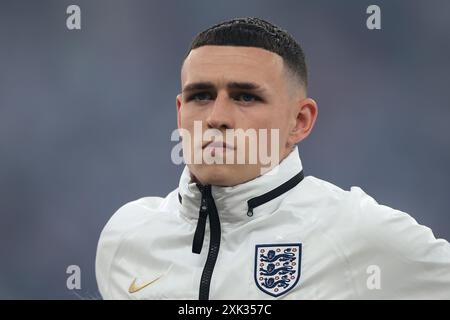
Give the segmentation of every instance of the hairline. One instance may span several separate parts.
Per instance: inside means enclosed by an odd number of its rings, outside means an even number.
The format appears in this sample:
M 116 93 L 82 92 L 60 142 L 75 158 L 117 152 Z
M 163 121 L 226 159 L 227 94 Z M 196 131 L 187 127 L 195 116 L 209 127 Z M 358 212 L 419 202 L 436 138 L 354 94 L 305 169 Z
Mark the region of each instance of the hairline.
M 302 91 L 306 96 L 307 88 L 305 80 L 301 78 L 289 64 L 282 56 L 275 52 L 262 47 L 248 45 L 248 46 L 225 45 L 205 44 L 206 45 L 201 45 L 197 47 L 190 49 L 185 56 L 182 62 L 180 73 L 181 73 L 186 60 L 189 55 L 193 50 L 198 49 L 202 47 L 208 46 L 229 47 L 233 47 L 254 48 L 261 49 L 271 53 L 275 54 L 281 58 L 283 63 L 283 72 L 285 76 L 285 80 L 288 82 L 288 86 L 292 88 L 288 91 L 293 94 L 297 91 Z M 292 85 L 291 82 L 293 82 L 297 85 Z

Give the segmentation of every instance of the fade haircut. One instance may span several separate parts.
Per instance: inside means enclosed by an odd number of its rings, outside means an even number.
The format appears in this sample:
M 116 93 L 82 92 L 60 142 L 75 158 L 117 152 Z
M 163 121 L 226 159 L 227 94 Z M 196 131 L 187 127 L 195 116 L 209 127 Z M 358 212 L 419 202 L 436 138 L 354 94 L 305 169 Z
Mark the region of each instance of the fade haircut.
M 298 42 L 288 33 L 284 30 L 260 18 L 247 17 L 245 18 L 238 18 L 223 22 L 215 25 L 198 34 L 194 39 L 186 55 L 187 56 L 191 50 L 207 45 L 238 46 L 255 47 L 265 49 L 281 56 L 286 67 L 299 81 L 306 89 L 308 81 L 307 70 L 304 53 Z

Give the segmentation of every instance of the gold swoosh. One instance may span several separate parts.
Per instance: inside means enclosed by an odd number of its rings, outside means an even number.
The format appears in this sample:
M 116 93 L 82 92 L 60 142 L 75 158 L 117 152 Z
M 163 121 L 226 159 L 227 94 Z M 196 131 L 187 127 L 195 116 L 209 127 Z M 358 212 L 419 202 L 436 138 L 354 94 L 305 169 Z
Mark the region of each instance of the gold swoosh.
M 136 277 L 131 284 L 128 290 L 129 293 L 131 294 L 136 292 L 144 288 L 153 283 L 162 277 L 160 276 L 150 281 L 138 286 L 137 284 L 136 286 L 136 279 L 137 281 Z

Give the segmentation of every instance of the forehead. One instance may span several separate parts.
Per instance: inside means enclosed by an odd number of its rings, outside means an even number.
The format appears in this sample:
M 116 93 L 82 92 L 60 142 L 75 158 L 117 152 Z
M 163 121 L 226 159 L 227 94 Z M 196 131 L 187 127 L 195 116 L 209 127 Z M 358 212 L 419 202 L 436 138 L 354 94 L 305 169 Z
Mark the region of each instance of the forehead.
M 209 81 L 213 82 L 224 81 L 246 81 L 259 83 L 263 85 L 279 81 L 284 69 L 282 57 L 274 53 L 264 49 L 252 47 L 228 46 L 213 46 L 209 45 L 197 48 L 191 51 L 184 62 L 181 73 L 181 79 L 183 84 L 200 81 Z

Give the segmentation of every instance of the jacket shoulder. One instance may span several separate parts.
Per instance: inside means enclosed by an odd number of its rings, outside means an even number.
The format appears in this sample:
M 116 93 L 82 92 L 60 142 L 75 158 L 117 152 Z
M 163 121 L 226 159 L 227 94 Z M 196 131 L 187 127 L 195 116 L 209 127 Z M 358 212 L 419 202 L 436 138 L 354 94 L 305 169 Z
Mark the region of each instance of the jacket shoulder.
M 360 281 L 360 293 L 362 297 L 378 297 L 419 299 L 430 298 L 441 298 L 450 296 L 450 245 L 445 239 L 437 239 L 429 227 L 420 224 L 409 214 L 400 210 L 379 203 L 359 187 L 351 187 L 348 205 L 353 216 L 353 237 L 349 238 L 347 244 L 351 248 L 348 259 L 353 263 L 354 271 L 366 281 Z M 370 285 L 370 273 L 377 269 L 380 274 L 380 288 L 373 290 Z
M 116 254 L 121 244 L 134 230 L 160 212 L 160 208 L 165 199 L 161 197 L 144 197 L 139 199 L 129 202 L 120 207 L 111 217 L 104 227 L 100 235 L 97 247 L 95 269 L 97 283 L 100 293 L 104 299 L 109 299 L 109 280 L 110 269 Z
M 450 245 L 446 240 L 436 238 L 431 229 L 418 223 L 410 214 L 380 203 L 358 186 L 353 186 L 348 190 L 344 190 L 329 182 L 313 177 L 309 177 L 308 191 L 305 195 L 307 202 L 312 203 L 318 210 L 314 218 L 319 231 L 325 233 L 347 264 L 358 296 L 364 298 L 410 298 L 414 299 L 450 297 Z M 379 272 L 380 277 L 379 288 L 371 282 Z

